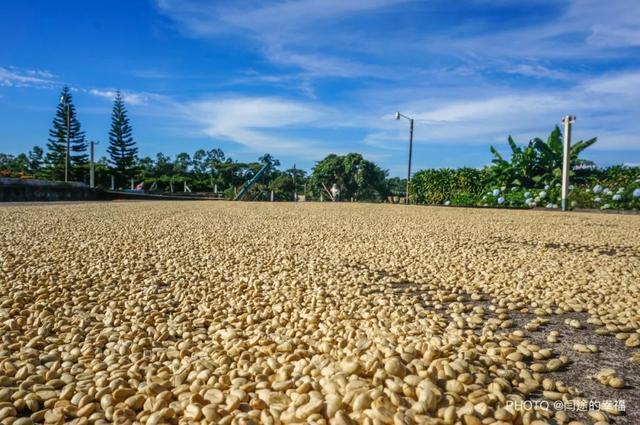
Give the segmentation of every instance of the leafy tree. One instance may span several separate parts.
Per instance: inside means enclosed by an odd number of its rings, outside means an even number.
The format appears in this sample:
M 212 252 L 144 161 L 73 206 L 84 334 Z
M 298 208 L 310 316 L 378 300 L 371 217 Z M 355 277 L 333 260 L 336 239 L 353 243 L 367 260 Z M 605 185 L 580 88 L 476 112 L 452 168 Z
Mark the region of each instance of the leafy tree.
M 343 156 L 331 154 L 316 164 L 309 180 L 313 192 L 317 195 L 324 192 L 323 184 L 329 189 L 334 183 L 340 188 L 342 199 L 370 200 L 384 198 L 387 192 L 385 181 L 387 172 L 381 169 L 375 164 L 366 160 L 359 153 L 351 153 Z
M 209 168 L 215 168 L 215 165 L 225 162 L 230 162 L 231 160 L 230 158 L 226 158 L 224 153 L 221 149 L 218 148 L 207 151 L 206 156 L 206 162 Z
M 29 172 L 34 173 L 39 173 L 42 169 L 44 162 L 44 153 L 43 149 L 38 146 L 34 146 L 28 153 L 28 168 Z
M 188 153 L 183 152 L 176 155 L 176 158 L 174 164 L 174 169 L 177 175 L 182 175 L 186 174 L 188 170 L 192 163 L 191 159 Z
M 204 178 L 207 173 L 206 152 L 204 149 L 199 149 L 193 154 L 192 161 L 193 172 L 196 178 L 200 179 Z
M 406 179 L 401 178 L 397 177 L 387 178 L 386 181 L 387 190 L 391 195 L 400 196 L 404 196 L 406 189 Z
M 276 167 L 280 166 L 280 161 L 272 156 L 271 154 L 266 153 L 258 158 L 259 163 L 264 164 L 268 164 L 268 168 L 264 172 L 263 176 L 268 179 L 271 177 Z
M 155 171 L 155 176 L 159 177 L 163 175 L 168 175 L 170 176 L 174 174 L 174 165 L 169 156 L 165 155 L 161 152 L 156 154 Z
M 64 179 L 64 174 L 67 140 L 69 137 L 70 149 L 69 155 L 70 171 L 69 175 L 70 179 L 77 179 L 82 178 L 88 164 L 87 145 L 85 138 L 85 133 L 81 130 L 81 126 L 76 115 L 76 111 L 69 88 L 65 86 L 62 91 L 61 96 L 49 135 L 47 146 L 48 150 L 45 160 L 49 168 L 50 178 L 57 180 Z
M 294 200 L 294 194 L 302 195 L 302 190 L 299 189 L 304 185 L 306 178 L 306 172 L 303 170 L 292 168 L 282 172 L 278 171 L 275 171 L 273 176 L 268 185 L 268 189 L 274 192 L 274 199 L 282 201 L 290 201 Z
M 0 153 L 0 176 L 11 176 L 14 171 L 14 163 L 15 159 L 13 155 L 8 154 Z
M 138 150 L 132 135 L 132 129 L 130 125 L 124 101 L 119 91 L 118 91 L 115 96 L 112 114 L 111 130 L 109 132 L 109 146 L 107 149 L 110 164 L 114 169 L 120 182 L 126 182 L 134 173 L 134 168 Z
M 230 158 L 226 158 L 224 153 L 221 149 L 217 148 L 216 149 L 212 149 L 206 152 L 205 164 L 210 177 L 210 183 L 211 189 L 215 189 L 216 185 L 220 185 L 219 189 L 223 189 L 225 186 L 225 182 L 223 178 L 221 170 L 221 166 L 226 163 L 227 164 L 233 162 Z
M 147 156 L 138 160 L 136 167 L 141 174 L 141 178 L 143 179 L 154 176 L 155 166 L 154 168 L 154 163 L 152 157 Z

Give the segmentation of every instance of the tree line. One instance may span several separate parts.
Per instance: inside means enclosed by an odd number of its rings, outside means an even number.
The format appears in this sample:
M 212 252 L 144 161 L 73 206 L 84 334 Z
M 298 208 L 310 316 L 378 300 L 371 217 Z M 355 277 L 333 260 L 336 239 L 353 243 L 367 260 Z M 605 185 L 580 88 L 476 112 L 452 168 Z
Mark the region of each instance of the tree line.
M 22 153 L 15 156 L 0 153 L 0 174 L 7 176 L 30 176 L 52 180 L 65 180 L 65 165 L 68 165 L 69 181 L 87 182 L 89 169 L 89 142 L 79 120 L 72 93 L 69 87 L 64 87 L 62 91 L 46 144 L 46 151 L 39 146 L 35 146 L 27 153 Z M 109 170 L 120 181 L 124 181 L 128 177 L 135 174 L 137 158 L 137 148 L 132 136 L 132 132 L 122 94 L 118 91 L 114 98 L 111 127 L 108 136 L 109 145 L 107 149 L 108 157 L 104 157 L 98 162 L 104 168 Z M 67 143 L 69 147 L 69 154 L 67 159 Z
M 145 189 L 169 192 L 182 191 L 186 188 L 196 192 L 220 192 L 230 199 L 242 184 L 254 176 L 266 162 L 269 167 L 249 194 L 250 199 L 269 199 L 272 191 L 276 200 L 293 200 L 296 195 L 305 195 L 312 198 L 330 197 L 328 189 L 335 184 L 340 188 L 342 199 L 368 201 L 383 200 L 391 196 L 403 196 L 406 179 L 388 178 L 388 172 L 358 153 L 342 155 L 331 154 L 315 164 L 310 175 L 305 171 L 295 167 L 281 171 L 279 160 L 267 153 L 250 162 L 235 161 L 218 148 L 198 149 L 191 153 L 181 152 L 173 157 L 160 152 L 153 156 L 139 156 L 124 98 L 118 90 L 114 96 L 110 130 L 108 136 L 107 155 L 95 160 L 95 184 L 100 188 L 130 189 L 132 180 L 135 186 L 142 182 Z M 69 180 L 89 183 L 89 142 L 82 128 L 70 89 L 64 86 L 52 123 L 45 149 L 35 145 L 29 152 L 16 155 L 0 154 L 0 175 L 29 177 L 52 180 L 64 180 L 67 143 L 69 143 Z
M 271 199 L 271 192 L 276 200 L 293 200 L 297 194 L 313 199 L 332 197 L 331 188 L 334 184 L 339 188 L 341 200 L 382 201 L 405 196 L 406 179 L 388 178 L 388 172 L 358 153 L 349 153 L 344 155 L 330 154 L 315 164 L 310 174 L 299 168 L 280 169 L 280 161 L 267 153 L 253 161 L 245 162 L 233 160 L 219 148 L 197 149 L 191 153 L 181 152 L 173 157 L 160 152 L 153 156 L 139 156 L 124 98 L 118 90 L 114 97 L 108 141 L 107 154 L 95 162 L 95 183 L 101 188 L 127 189 L 142 182 L 145 188 L 163 192 L 175 192 L 187 189 L 196 192 L 219 192 L 232 199 L 238 189 L 268 163 L 268 168 L 248 195 L 248 199 Z M 536 137 L 521 147 L 509 136 L 510 158 L 505 158 L 491 145 L 492 163 L 485 168 L 436 169 L 421 170 L 415 173 L 411 183 L 410 200 L 415 203 L 437 203 L 450 202 L 462 205 L 481 202 L 489 188 L 507 187 L 520 190 L 553 188 L 559 186 L 562 163 L 562 134 L 557 125 L 545 141 Z M 80 123 L 70 88 L 64 87 L 55 113 L 45 150 L 38 146 L 16 156 L 0 153 L 0 175 L 31 177 L 63 181 L 66 156 L 66 147 L 69 142 L 69 162 L 70 180 L 89 183 L 88 141 Z M 595 180 L 612 181 L 624 180 L 617 185 L 631 187 L 639 177 L 638 167 L 628 170 L 624 168 L 598 169 L 594 163 L 579 158 L 580 154 L 595 143 L 597 138 L 572 144 L 570 161 L 572 183 L 586 184 Z

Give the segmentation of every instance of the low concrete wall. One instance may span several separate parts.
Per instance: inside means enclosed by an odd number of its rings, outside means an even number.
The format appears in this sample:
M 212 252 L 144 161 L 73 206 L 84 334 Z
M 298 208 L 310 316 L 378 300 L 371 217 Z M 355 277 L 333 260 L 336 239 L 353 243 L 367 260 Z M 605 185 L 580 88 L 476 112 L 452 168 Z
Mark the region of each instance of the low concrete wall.
M 0 202 L 46 201 L 65 201 L 88 200 L 96 200 L 101 198 L 101 193 L 82 183 L 71 182 L 67 183 L 63 182 L 30 179 L 8 178 L 0 178 Z

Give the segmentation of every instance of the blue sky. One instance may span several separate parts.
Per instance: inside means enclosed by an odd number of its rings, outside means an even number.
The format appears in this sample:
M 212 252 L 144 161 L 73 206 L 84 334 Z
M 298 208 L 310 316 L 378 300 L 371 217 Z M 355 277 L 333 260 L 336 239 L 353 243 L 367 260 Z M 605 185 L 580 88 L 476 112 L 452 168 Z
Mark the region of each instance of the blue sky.
M 546 135 L 565 114 L 576 115 L 575 140 L 598 136 L 599 142 L 584 156 L 602 165 L 640 163 L 640 3 L 627 0 L 476 0 L 456 1 L 354 0 L 216 1 L 194 0 L 79 1 L 56 2 L 37 0 L 26 2 L 3 2 L 0 6 L 0 152 L 20 153 L 37 144 L 44 147 L 62 85 L 72 86 L 80 120 L 90 140 L 99 140 L 98 156 L 105 153 L 114 90 L 122 90 L 142 156 L 219 147 L 236 160 L 253 160 L 267 151 L 280 158 L 284 167 L 295 165 L 307 169 L 328 153 L 360 152 L 390 170 L 391 175 L 405 175 L 408 122 L 392 120 L 396 109 L 416 119 L 414 169 L 429 167 L 483 166 L 490 161 L 489 144 L 506 151 L 506 138 L 510 133 L 520 142 Z

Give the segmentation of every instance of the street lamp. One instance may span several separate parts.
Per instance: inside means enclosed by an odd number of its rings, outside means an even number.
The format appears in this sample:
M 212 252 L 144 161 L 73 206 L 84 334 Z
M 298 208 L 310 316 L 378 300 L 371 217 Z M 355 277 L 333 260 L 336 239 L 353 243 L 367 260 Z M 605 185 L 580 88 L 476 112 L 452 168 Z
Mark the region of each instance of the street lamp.
M 93 188 L 95 187 L 95 171 L 94 152 L 94 146 L 100 142 L 98 142 L 90 141 L 90 187 Z
M 60 103 L 66 107 L 67 132 L 66 133 L 67 139 L 65 157 L 65 182 L 68 182 L 69 168 L 70 137 L 70 110 L 66 95 L 63 94 L 60 98 Z
M 570 157 L 571 129 L 572 124 L 576 121 L 576 117 L 568 115 L 562 118 L 564 125 L 563 156 L 562 177 L 561 200 L 561 207 L 562 211 L 567 211 L 569 208 L 569 198 L 568 194 L 569 190 Z
M 408 204 L 409 202 L 409 185 L 411 177 L 412 148 L 413 141 L 414 119 L 408 117 L 404 115 L 399 112 L 396 112 L 395 119 L 399 121 L 401 117 L 407 119 L 410 123 L 409 144 L 408 167 L 406 188 L 405 203 Z

